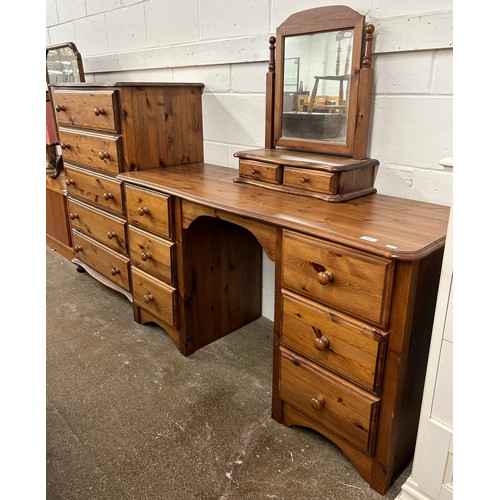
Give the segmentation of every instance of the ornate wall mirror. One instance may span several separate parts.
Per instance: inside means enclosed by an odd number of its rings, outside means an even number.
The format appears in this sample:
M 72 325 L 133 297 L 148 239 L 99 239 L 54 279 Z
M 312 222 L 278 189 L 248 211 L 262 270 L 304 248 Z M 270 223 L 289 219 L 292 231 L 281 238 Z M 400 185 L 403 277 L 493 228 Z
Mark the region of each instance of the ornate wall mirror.
M 239 158 L 239 174 L 235 182 L 254 184 L 269 189 L 336 202 L 341 202 L 376 192 L 374 184 L 379 161 L 366 158 L 373 75 L 371 64 L 372 39 L 375 28 L 370 24 L 365 26 L 365 17 L 347 6 L 333 6 L 310 9 L 293 14 L 277 28 L 276 37 L 271 36 L 269 70 L 266 76 L 266 126 L 265 149 L 236 152 L 235 156 Z
M 371 99 L 372 74 L 371 63 L 371 41 L 374 28 L 371 24 L 365 28 L 365 17 L 344 5 L 312 9 L 294 14 L 278 27 L 276 35 L 276 66 L 272 142 L 271 147 L 279 146 L 351 156 L 360 158 L 365 154 L 367 124 Z M 289 66 L 292 59 L 298 69 L 298 89 L 292 90 L 289 84 Z M 364 129 L 361 121 L 366 123 Z

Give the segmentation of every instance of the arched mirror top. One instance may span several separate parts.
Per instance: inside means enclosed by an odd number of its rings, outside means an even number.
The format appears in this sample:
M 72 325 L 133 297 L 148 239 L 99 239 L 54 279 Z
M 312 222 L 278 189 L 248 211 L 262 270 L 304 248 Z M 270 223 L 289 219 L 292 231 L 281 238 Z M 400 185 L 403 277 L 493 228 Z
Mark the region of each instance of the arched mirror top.
M 371 65 L 371 45 L 374 25 L 365 25 L 365 17 L 345 5 L 310 9 L 292 15 L 277 28 L 276 37 L 271 37 L 271 54 L 269 71 L 274 81 L 268 88 L 267 113 L 266 147 L 282 147 L 322 153 L 336 154 L 360 159 L 365 157 L 373 75 Z

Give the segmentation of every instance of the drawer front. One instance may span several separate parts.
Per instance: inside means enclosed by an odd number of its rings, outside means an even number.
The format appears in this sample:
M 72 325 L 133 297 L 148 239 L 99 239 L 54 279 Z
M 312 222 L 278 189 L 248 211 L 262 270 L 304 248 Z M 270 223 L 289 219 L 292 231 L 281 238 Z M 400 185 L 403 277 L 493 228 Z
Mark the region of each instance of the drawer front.
M 345 247 L 314 238 L 304 236 L 288 231 L 284 231 L 283 248 L 283 283 L 285 287 L 324 303 L 385 327 L 388 321 L 394 265 L 390 260 L 349 249 Z
M 125 235 L 125 220 L 111 215 L 77 201 L 71 199 L 68 201 L 69 215 L 73 228 L 105 245 L 110 248 L 127 256 L 127 251 Z
M 78 197 L 95 204 L 103 208 L 119 214 L 123 214 L 123 200 L 122 195 L 121 182 L 93 173 L 75 168 L 65 165 L 65 172 L 67 191 L 70 196 Z
M 119 122 L 117 114 L 115 112 L 118 95 L 116 90 L 94 91 L 76 91 L 54 90 L 54 95 L 56 111 L 56 116 L 59 124 L 93 129 L 112 132 L 119 132 Z
M 147 311 L 151 314 L 176 328 L 177 326 L 177 290 L 154 277 L 132 266 L 132 284 L 134 303 L 138 306 Z
M 75 253 L 75 257 L 91 267 L 102 275 L 122 288 L 126 290 L 130 290 L 128 265 L 129 267 L 129 260 L 125 257 L 111 250 L 99 243 L 86 237 L 77 231 L 73 229 L 73 238 Z
M 354 446 L 366 453 L 373 454 L 379 405 L 379 399 L 367 393 L 345 384 L 341 380 L 330 376 L 302 358 L 280 347 L 280 376 L 279 393 L 281 398 L 318 423 L 332 432 L 346 439 Z
M 113 174 L 118 174 L 121 170 L 121 137 L 110 136 L 95 134 L 86 134 L 66 129 L 60 129 L 60 135 L 61 145 L 65 162 L 73 162 Z
M 128 221 L 138 227 L 147 230 L 151 231 L 163 237 L 171 238 L 170 209 L 170 196 L 128 185 L 125 186 L 126 200 L 126 209 Z
M 266 182 L 276 184 L 282 184 L 282 166 L 249 160 L 244 160 L 240 159 L 239 164 L 239 173 L 241 177 L 243 177 Z
M 128 226 L 129 244 L 129 253 L 132 265 L 172 285 L 175 283 L 173 274 L 174 252 L 175 247 L 174 243 L 168 241 L 136 228 Z
M 357 322 L 342 314 L 283 291 L 282 343 L 297 352 L 332 371 L 368 390 L 380 393 L 386 349 L 387 334 L 365 324 Z
M 311 170 L 286 167 L 284 170 L 284 177 L 283 184 L 290 187 L 298 188 L 310 191 L 319 192 L 327 194 L 337 194 L 338 190 L 338 177 L 335 173 L 321 172 Z

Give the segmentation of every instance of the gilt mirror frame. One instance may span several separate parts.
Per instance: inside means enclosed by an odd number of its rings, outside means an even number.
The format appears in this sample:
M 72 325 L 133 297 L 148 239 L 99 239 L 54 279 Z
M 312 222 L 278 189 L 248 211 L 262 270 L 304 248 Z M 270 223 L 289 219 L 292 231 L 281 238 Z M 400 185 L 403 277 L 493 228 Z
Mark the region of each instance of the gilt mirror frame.
M 271 36 L 269 73 L 267 78 L 266 147 L 271 148 L 281 147 L 316 152 L 342 155 L 360 159 L 365 159 L 371 101 L 371 92 L 373 80 L 373 71 L 371 67 L 371 50 L 374 28 L 371 24 L 365 26 L 365 17 L 347 6 L 332 6 L 315 8 L 299 12 L 288 17 L 277 29 L 275 38 Z M 352 40 L 350 74 L 347 84 L 349 97 L 346 111 L 347 121 L 345 128 L 345 142 L 283 135 L 284 61 L 286 40 L 291 37 L 348 30 L 352 32 Z M 274 63 L 274 51 L 276 56 Z

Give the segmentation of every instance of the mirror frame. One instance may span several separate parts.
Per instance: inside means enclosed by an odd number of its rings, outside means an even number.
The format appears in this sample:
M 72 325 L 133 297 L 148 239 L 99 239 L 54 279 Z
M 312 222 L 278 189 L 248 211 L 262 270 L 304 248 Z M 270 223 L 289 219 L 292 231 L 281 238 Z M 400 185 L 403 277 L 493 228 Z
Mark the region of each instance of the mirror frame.
M 373 71 L 371 67 L 371 45 L 374 29 L 374 25 L 365 25 L 365 17 L 347 6 L 333 6 L 314 8 L 296 13 L 289 17 L 276 30 L 276 64 L 272 61 L 274 57 L 273 36 L 270 40 L 271 58 L 269 68 L 270 74 L 276 72 L 272 86 L 268 82 L 267 93 L 274 94 L 267 98 L 267 109 L 267 127 L 272 127 L 266 131 L 266 147 L 275 148 L 276 146 L 309 151 L 342 155 L 360 159 L 365 158 L 373 78 Z M 338 30 L 353 30 L 353 39 L 351 73 L 347 117 L 346 143 L 334 143 L 322 140 L 282 137 L 285 38 L 293 36 L 312 34 Z
M 85 82 L 85 78 L 83 66 L 82 59 L 81 55 L 76 46 L 73 42 L 67 42 L 63 43 L 49 46 L 46 47 L 46 80 L 47 84 L 53 83 L 50 78 L 48 69 L 47 64 L 47 57 L 50 51 L 69 48 L 73 52 L 73 56 L 77 64 L 78 72 L 73 79 L 68 81 L 68 83 L 75 82 Z

